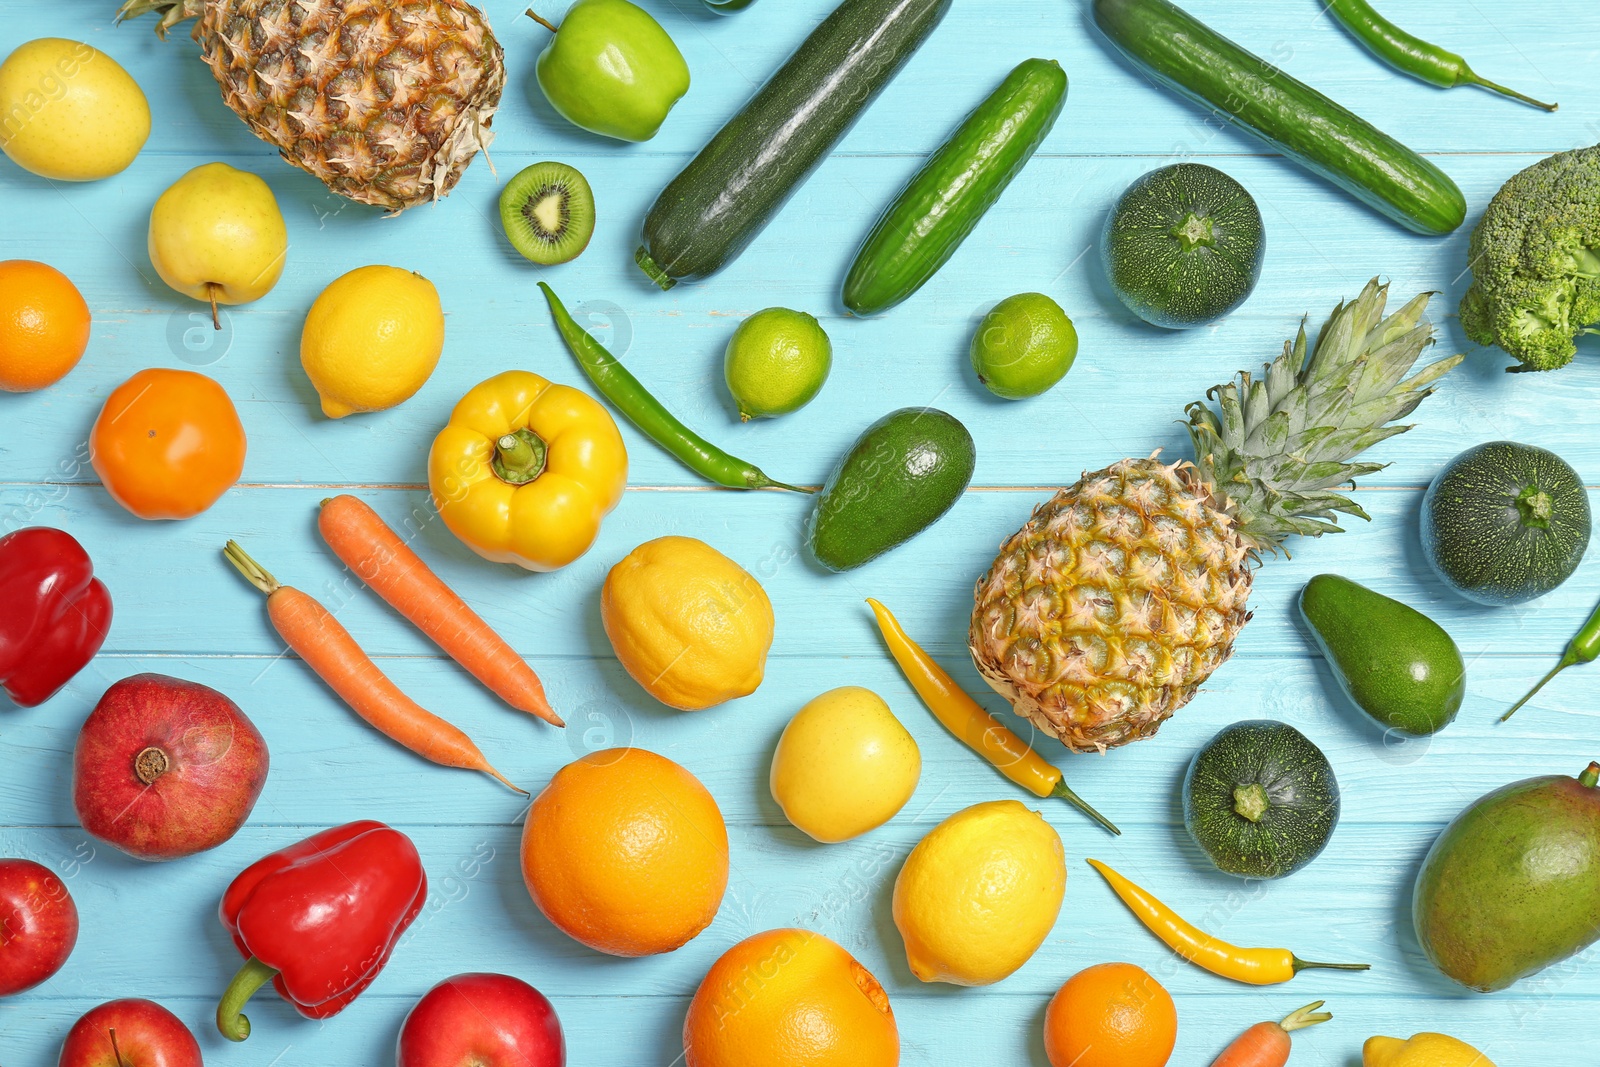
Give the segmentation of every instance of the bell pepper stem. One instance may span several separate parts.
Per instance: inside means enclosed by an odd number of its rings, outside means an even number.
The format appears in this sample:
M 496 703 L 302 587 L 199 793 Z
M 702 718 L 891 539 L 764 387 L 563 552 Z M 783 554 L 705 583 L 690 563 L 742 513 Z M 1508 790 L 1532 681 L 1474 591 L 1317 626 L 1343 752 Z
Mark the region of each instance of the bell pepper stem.
M 536 480 L 544 471 L 547 457 L 547 446 L 543 439 L 530 429 L 518 429 L 496 439 L 494 453 L 491 459 L 491 467 L 498 478 L 510 485 L 521 486 Z
M 1115 835 L 1120 836 L 1122 832 L 1112 822 L 1087 803 L 1070 788 L 1063 778 L 1058 780 L 1052 788 L 1050 795 L 1066 800 Z
M 252 955 L 242 965 L 224 992 L 218 1006 L 216 1018 L 217 1026 L 223 1036 L 234 1042 L 242 1042 L 249 1036 L 251 1029 L 248 1018 L 242 1013 L 242 1008 L 254 993 L 278 974 L 278 969 L 269 966 Z

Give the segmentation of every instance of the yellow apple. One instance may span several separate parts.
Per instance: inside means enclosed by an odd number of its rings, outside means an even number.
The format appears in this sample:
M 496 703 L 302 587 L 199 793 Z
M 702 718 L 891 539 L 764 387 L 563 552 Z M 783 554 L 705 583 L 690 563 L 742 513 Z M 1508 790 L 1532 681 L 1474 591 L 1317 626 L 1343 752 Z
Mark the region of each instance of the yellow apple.
M 211 304 L 215 322 L 217 304 L 237 305 L 259 299 L 272 289 L 284 270 L 288 232 L 270 187 L 256 175 L 218 162 L 195 167 L 160 195 L 151 213 L 148 241 L 150 260 L 164 282 L 180 293 Z
M 131 76 L 109 56 L 84 43 L 58 38 L 41 38 L 20 45 L 0 65 L 0 147 L 19 167 L 48 178 L 67 181 L 88 181 L 107 177 L 125 169 L 140 151 L 150 133 L 151 119 L 146 97 Z

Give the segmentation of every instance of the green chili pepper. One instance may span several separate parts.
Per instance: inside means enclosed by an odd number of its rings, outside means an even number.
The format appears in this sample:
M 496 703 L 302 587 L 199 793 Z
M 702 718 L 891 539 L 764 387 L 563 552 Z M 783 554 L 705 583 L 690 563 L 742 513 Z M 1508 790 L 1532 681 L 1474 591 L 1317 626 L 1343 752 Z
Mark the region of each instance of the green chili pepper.
M 576 322 L 546 283 L 538 283 L 546 296 L 560 334 L 585 373 L 601 394 L 640 430 L 694 472 L 716 484 L 734 489 L 757 489 L 770 487 L 804 493 L 811 491 L 771 479 L 756 466 L 731 455 L 705 440 L 670 413 L 615 357 Z
M 1547 104 L 1478 76 L 1461 56 L 1426 42 L 1403 30 L 1377 12 L 1368 0 L 1328 0 L 1325 6 L 1346 29 L 1371 52 L 1397 70 L 1434 85 L 1449 88 L 1464 85 L 1477 85 L 1547 111 L 1556 111 L 1557 104 Z
M 1600 658 L 1600 606 L 1593 613 L 1568 644 L 1562 657 L 1556 666 L 1539 681 L 1537 685 L 1503 715 L 1500 721 L 1504 722 L 1532 698 L 1555 676 L 1569 667 L 1581 663 L 1588 663 Z

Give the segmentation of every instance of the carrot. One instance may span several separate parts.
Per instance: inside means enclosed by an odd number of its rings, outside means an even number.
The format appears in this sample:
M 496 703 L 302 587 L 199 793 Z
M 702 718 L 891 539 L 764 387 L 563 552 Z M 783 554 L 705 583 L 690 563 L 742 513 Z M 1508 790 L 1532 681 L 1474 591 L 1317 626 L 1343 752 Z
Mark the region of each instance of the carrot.
M 412 701 L 368 657 L 345 628 L 314 598 L 296 589 L 282 585 L 230 539 L 223 554 L 267 599 L 270 620 L 287 645 L 367 723 L 413 752 L 442 765 L 484 772 L 517 792 L 527 794 L 492 767 L 466 733 Z
M 1213 1061 L 1212 1067 L 1285 1067 L 1290 1057 L 1291 1045 L 1290 1032 L 1332 1019 L 1331 1013 L 1318 1011 L 1325 1002 L 1319 1001 L 1300 1008 L 1279 1022 L 1261 1022 L 1248 1029 Z
M 528 664 L 479 616 L 443 582 L 371 507 L 349 494 L 323 500 L 317 526 L 333 552 L 380 597 L 422 631 L 461 666 L 513 708 L 536 715 L 558 727 L 566 725 L 551 708 L 539 678 Z

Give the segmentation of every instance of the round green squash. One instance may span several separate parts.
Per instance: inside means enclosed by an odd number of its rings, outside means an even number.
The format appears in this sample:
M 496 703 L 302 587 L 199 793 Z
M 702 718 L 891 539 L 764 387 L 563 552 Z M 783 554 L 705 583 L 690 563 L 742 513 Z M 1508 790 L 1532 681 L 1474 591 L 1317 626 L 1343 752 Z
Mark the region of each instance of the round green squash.
M 1493 606 L 1525 602 L 1553 590 L 1573 574 L 1586 551 L 1591 532 L 1591 510 L 1583 481 L 1570 465 L 1549 450 L 1508 441 L 1481 444 L 1454 458 L 1433 481 L 1424 497 L 1420 527 L 1424 555 L 1442 580 L 1468 599 Z
M 1211 323 L 1239 306 L 1253 291 L 1264 263 L 1265 235 L 1259 207 L 1246 189 L 1228 174 L 1204 164 L 1181 163 L 1162 167 L 1143 176 L 1125 191 L 1108 217 L 1101 239 L 1102 258 L 1113 289 L 1131 311 L 1153 325 L 1176 330 Z
M 1310 863 L 1324 849 L 1339 819 L 1341 794 L 1331 765 L 1317 746 L 1292 726 L 1272 720 L 1247 720 L 1229 726 L 1216 735 L 1191 761 L 1183 782 L 1184 821 L 1190 835 L 1219 869 L 1245 878 L 1281 878 Z

